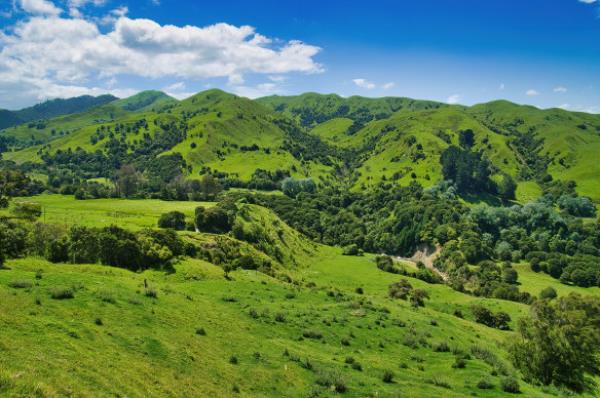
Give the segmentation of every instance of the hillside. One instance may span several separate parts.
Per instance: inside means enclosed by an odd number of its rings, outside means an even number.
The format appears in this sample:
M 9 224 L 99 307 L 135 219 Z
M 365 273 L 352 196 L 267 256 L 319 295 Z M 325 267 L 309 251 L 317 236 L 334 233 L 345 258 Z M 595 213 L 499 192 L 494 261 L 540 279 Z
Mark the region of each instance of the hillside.
M 455 291 L 451 287 L 379 270 L 374 255 L 343 256 L 340 249 L 310 243 L 266 208 L 239 202 L 232 235 L 183 231 L 178 234 L 209 250 L 220 249 L 228 256 L 249 254 L 255 259 L 272 258 L 275 248 L 285 254 L 277 272 L 239 268 L 224 275 L 225 263 L 203 259 L 204 252 L 178 258 L 169 272 L 154 268 L 139 272 L 95 264 L 54 264 L 35 256 L 9 260 L 0 272 L 0 322 L 3 326 L 0 339 L 0 395 L 13 396 L 166 396 L 336 396 L 361 397 L 369 395 L 423 397 L 443 395 L 449 397 L 506 397 L 501 385 L 519 372 L 512 366 L 503 347 L 514 338 L 517 320 L 528 313 L 528 305 L 494 298 L 483 298 Z M 88 208 L 92 211 L 78 213 L 78 223 L 91 227 L 109 226 L 113 219 L 102 212 L 108 208 L 131 229 L 157 222 L 160 211 L 150 212 L 158 203 L 120 199 L 76 201 L 59 196 L 39 197 L 49 215 L 41 218 L 58 227 L 62 222 L 58 214 L 69 215 L 73 209 Z M 598 289 L 584 289 L 560 284 L 556 279 L 540 278 L 519 267 L 523 275 L 521 289 L 536 292 L 542 287 L 555 286 L 562 296 L 573 292 L 598 295 Z M 510 330 L 498 330 L 473 321 L 472 304 L 479 304 L 510 315 Z M 389 295 L 388 287 L 403 278 L 415 289 L 427 290 L 429 297 L 421 307 Z M 522 397 L 565 397 L 558 388 L 532 385 L 519 380 Z M 193 205 L 212 206 L 206 203 L 162 202 L 161 211 L 180 209 L 191 218 Z M 302 266 L 290 264 L 290 255 Z M 593 391 L 579 397 L 593 397 Z
M 128 146 L 125 162 L 132 162 L 143 171 L 150 157 L 181 155 L 181 174 L 195 179 L 208 174 L 221 178 L 225 184 L 246 185 L 267 173 L 279 173 L 268 185 L 280 183 L 283 176 L 312 177 L 324 186 L 342 184 L 357 190 L 372 187 L 383 181 L 394 181 L 404 185 L 414 180 L 425 187 L 433 186 L 443 179 L 441 156 L 451 146 L 461 146 L 459 135 L 467 131 L 474 135 L 470 150 L 478 153 L 489 165 L 491 181 L 498 185 L 507 175 L 516 182 L 516 200 L 523 203 L 539 196 L 556 181 L 576 181 L 575 192 L 600 201 L 597 179 L 600 169 L 591 159 L 600 146 L 600 116 L 553 109 L 545 110 L 499 101 L 469 107 L 451 106 L 435 102 L 389 97 L 380 98 L 348 97 L 311 93 L 289 97 L 274 96 L 251 100 L 216 90 L 209 90 L 178 102 L 160 91 L 148 91 L 76 114 L 52 118 L 32 126 L 25 124 L 0 131 L 10 149 L 2 155 L 8 160 L 39 163 L 61 151 L 105 152 L 115 136 Z M 136 155 L 148 141 L 162 140 L 169 135 L 168 143 L 162 143 L 142 160 Z M 85 177 L 110 177 L 110 171 L 94 174 L 86 173 Z M 473 192 L 475 201 L 489 193 Z
M 103 95 L 95 97 L 87 95 L 65 99 L 57 99 L 49 100 L 34 106 L 15 111 L 0 110 L 0 129 L 11 127 L 20 124 L 43 119 L 48 119 L 60 116 L 84 112 L 89 109 L 103 105 L 118 99 L 111 95 Z

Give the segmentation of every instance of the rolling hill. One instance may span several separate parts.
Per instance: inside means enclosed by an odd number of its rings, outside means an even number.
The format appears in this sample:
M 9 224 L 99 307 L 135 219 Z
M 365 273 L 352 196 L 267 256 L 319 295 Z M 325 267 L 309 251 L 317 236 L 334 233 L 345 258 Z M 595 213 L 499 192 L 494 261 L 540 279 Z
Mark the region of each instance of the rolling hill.
M 219 173 L 248 182 L 256 170 L 282 170 L 292 175 L 317 178 L 323 184 L 346 183 L 358 190 L 390 179 L 405 185 L 414 180 L 426 187 L 436 184 L 442 177 L 440 155 L 451 145 L 458 145 L 460 131 L 473 131 L 474 149 L 492 164 L 492 179 L 497 180 L 507 174 L 517 181 L 517 200 L 526 201 L 541 195 L 545 180 L 575 180 L 577 192 L 598 201 L 600 197 L 596 176 L 600 174 L 600 166 L 591 159 L 600 146 L 600 116 L 553 109 L 544 110 L 503 101 L 497 101 L 470 107 L 454 106 L 428 101 L 388 97 L 384 98 L 344 97 L 311 93 L 288 97 L 274 96 L 251 100 L 216 90 L 210 90 L 179 101 L 157 91 L 148 91 L 75 114 L 50 119 L 38 126 L 23 125 L 3 130 L 0 135 L 16 142 L 3 158 L 20 162 L 41 162 L 41 154 L 80 148 L 90 152 L 105 148 L 108 141 L 93 138 L 101 128 L 116 129 L 146 122 L 152 137 L 166 123 L 184 125 L 185 134 L 173 145 L 163 150 L 162 155 L 181 154 L 187 165 L 186 175 L 194 177 L 207 173 Z M 133 148 L 140 137 L 127 132 L 122 138 Z
M 16 111 L 0 110 L 0 128 L 8 128 L 20 124 L 43 119 L 50 119 L 58 116 L 84 112 L 89 109 L 117 100 L 117 98 L 111 95 L 103 95 L 95 97 L 93 96 L 86 95 L 77 97 L 65 99 L 57 99 L 49 100 L 31 107 L 26 108 Z

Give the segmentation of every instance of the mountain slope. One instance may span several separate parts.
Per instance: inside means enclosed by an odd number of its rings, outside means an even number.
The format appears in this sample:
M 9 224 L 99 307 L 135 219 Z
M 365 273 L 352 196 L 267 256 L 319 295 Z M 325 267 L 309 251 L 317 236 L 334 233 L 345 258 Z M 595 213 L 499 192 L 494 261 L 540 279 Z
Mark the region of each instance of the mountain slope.
M 130 97 L 114 101 L 113 105 L 119 106 L 125 110 L 133 112 L 138 111 L 146 111 L 154 109 L 160 109 L 177 103 L 177 100 L 160 91 L 150 90 L 141 92 Z
M 0 129 L 1 129 L 36 120 L 53 118 L 59 116 L 84 112 L 89 109 L 109 103 L 117 99 L 117 98 L 111 95 L 103 95 L 95 97 L 93 96 L 86 95 L 77 97 L 65 99 L 53 99 L 34 106 L 16 111 L 10 111 L 0 110 Z
M 393 113 L 400 110 L 415 110 L 436 108 L 446 106 L 445 104 L 431 101 L 416 100 L 408 98 L 393 97 L 371 98 L 356 96 L 344 98 L 334 94 L 327 95 L 315 93 L 307 93 L 296 96 L 272 96 L 260 98 L 257 101 L 278 112 L 297 117 L 301 124 L 305 126 L 312 126 L 339 117 L 344 117 L 352 120 L 356 123 L 363 124 L 374 119 L 382 119 L 388 117 Z

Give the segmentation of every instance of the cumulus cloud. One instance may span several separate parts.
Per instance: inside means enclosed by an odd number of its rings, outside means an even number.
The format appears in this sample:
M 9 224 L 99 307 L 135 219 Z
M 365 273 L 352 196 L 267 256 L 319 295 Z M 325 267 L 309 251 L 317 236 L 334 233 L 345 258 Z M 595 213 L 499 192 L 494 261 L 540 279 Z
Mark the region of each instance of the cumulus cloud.
M 51 1 L 45 0 L 19 0 L 17 4 L 19 5 L 22 10 L 28 13 L 39 15 L 51 15 L 56 16 L 61 14 L 62 10 L 54 5 Z
M 450 104 L 457 104 L 461 100 L 461 96 L 459 94 L 455 94 L 450 96 L 447 98 L 447 103 Z
M 382 89 L 387 90 L 392 88 L 396 85 L 395 84 L 394 82 L 389 82 L 385 83 L 380 86 L 366 79 L 362 78 L 356 78 L 351 81 L 356 85 L 356 86 L 364 89 L 371 90 L 379 87 Z
M 553 91 L 556 93 L 565 93 L 569 90 L 566 87 L 562 86 L 558 86 L 553 89 Z
M 540 94 L 539 92 L 534 89 L 530 89 L 526 91 L 526 95 L 531 97 L 535 96 L 539 96 Z
M 367 89 L 370 90 L 375 88 L 376 87 L 375 84 L 363 78 L 357 78 L 352 80 L 355 85 L 361 88 Z
M 113 10 L 104 21 L 73 17 L 61 16 L 61 10 L 48 0 L 20 0 L 19 6 L 30 14 L 9 30 L 0 31 L 0 94 L 33 99 L 68 95 L 98 89 L 90 83 L 120 75 L 130 75 L 152 79 L 168 77 L 183 79 L 227 78 L 232 85 L 243 85 L 245 74 L 262 74 L 278 76 L 292 72 L 317 73 L 324 69 L 313 59 L 321 51 L 319 47 L 295 40 L 279 42 L 259 34 L 254 27 L 220 23 L 204 27 L 163 25 L 148 19 L 128 18 L 126 9 Z M 96 0 L 73 0 L 68 3 L 74 7 L 80 7 L 86 4 L 101 4 Z M 110 23 L 108 29 L 100 29 L 101 23 Z
M 598 0 L 579 0 L 579 2 L 587 4 L 593 4 L 598 2 Z

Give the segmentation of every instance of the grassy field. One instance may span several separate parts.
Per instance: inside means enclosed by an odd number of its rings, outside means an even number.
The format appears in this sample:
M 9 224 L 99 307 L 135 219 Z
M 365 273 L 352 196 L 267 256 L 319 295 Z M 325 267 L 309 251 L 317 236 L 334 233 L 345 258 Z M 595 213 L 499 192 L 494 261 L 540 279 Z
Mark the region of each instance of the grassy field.
M 157 222 L 161 214 L 176 210 L 182 212 L 192 220 L 195 208 L 199 206 L 212 206 L 214 203 L 185 201 L 181 202 L 176 201 L 120 199 L 108 199 L 76 200 L 73 196 L 59 195 L 40 195 L 35 197 L 23 198 L 15 198 L 13 205 L 20 201 L 26 201 L 38 203 L 42 206 L 42 215 L 39 219 L 44 222 L 68 226 L 76 224 L 93 227 L 102 227 L 114 224 L 129 229 L 153 228 L 157 226 Z M 0 211 L 0 214 L 10 214 L 10 209 Z
M 467 352 L 475 345 L 485 346 L 502 357 L 498 347 L 512 334 L 488 328 L 446 313 L 452 307 L 462 307 L 472 300 L 443 286 L 436 286 L 427 307 L 415 312 L 407 303 L 386 298 L 386 287 L 398 277 L 378 271 L 369 258 L 347 258 L 328 248 L 315 263 L 315 267 L 298 274 L 301 286 L 282 282 L 252 271 L 234 271 L 232 281 L 224 280 L 220 268 L 198 260 L 186 260 L 179 264 L 173 274 L 150 272 L 139 274 L 97 265 L 54 265 L 33 258 L 10 261 L 8 270 L 0 271 L 0 302 L 7 311 L 0 312 L 0 323 L 3 331 L 0 335 L 0 390 L 7 394 L 54 396 L 259 396 L 334 396 L 329 384 L 343 384 L 349 397 L 379 396 L 384 397 L 466 396 L 497 397 L 506 396 L 499 389 L 500 376 L 491 375 L 492 368 L 481 360 L 469 359 L 465 369 L 452 369 L 456 357 L 450 352 L 437 352 L 432 348 L 442 342 Z M 75 298 L 63 300 L 50 299 L 51 292 L 58 287 L 71 287 Z M 489 301 L 515 316 L 525 309 L 511 303 Z M 524 397 L 551 396 L 521 382 Z M 496 386 L 490 390 L 478 390 L 474 385 L 485 377 Z M 159 293 L 155 299 L 144 296 L 144 280 Z M 387 369 L 394 373 L 393 383 L 383 383 L 382 376 Z M 346 363 L 350 357 L 362 367 L 360 371 Z M 19 289 L 12 287 L 28 281 L 32 286 Z M 364 296 L 354 292 L 357 286 L 363 286 Z
M 407 278 L 415 288 L 423 288 L 431 295 L 424 308 L 414 309 L 406 301 L 389 299 L 388 286 L 402 277 L 378 270 L 371 254 L 358 257 L 343 256 L 340 249 L 309 244 L 265 209 L 250 205 L 238 215 L 246 228 L 264 229 L 264 240 L 283 246 L 298 259 L 293 264 L 285 262 L 277 279 L 255 271 L 237 270 L 226 280 L 221 268 L 198 259 L 182 258 L 175 266 L 175 272 L 146 271 L 141 274 L 99 265 L 52 264 L 38 258 L 11 259 L 0 273 L 0 396 L 87 397 L 180 397 L 321 397 L 336 396 L 359 397 L 506 397 L 499 387 L 504 374 L 516 374 L 503 349 L 515 332 L 489 328 L 473 322 L 470 307 L 474 302 L 511 315 L 511 328 L 528 310 L 527 305 L 495 299 L 483 299 L 457 292 L 444 285 L 431 285 L 416 279 Z M 64 223 L 65 217 L 84 225 L 103 226 L 115 222 L 110 212 L 124 212 L 128 216 L 116 218 L 120 225 L 133 229 L 155 225 L 159 213 L 176 209 L 190 215 L 199 203 L 121 200 L 76 201 L 63 196 L 40 196 L 38 201 L 56 212 L 47 214 L 47 222 Z M 574 291 L 586 294 L 600 294 L 600 290 L 566 287 L 542 274 L 534 274 L 524 265 L 518 265 L 522 289 L 535 293 L 552 284 L 561 295 Z M 531 386 L 521 381 L 522 397 L 563 396 L 555 390 Z M 470 354 L 474 347 L 484 347 L 494 360 L 486 362 Z M 458 356 L 469 354 L 465 368 L 452 367 Z M 482 391 L 476 385 L 483 378 L 494 386 Z M 64 290 L 70 290 L 73 298 L 52 298 Z M 393 376 L 390 383 L 382 380 L 389 371 Z M 462 319 L 454 315 L 458 309 L 465 315 Z M 438 348 L 447 343 L 450 351 Z M 186 231 L 189 236 L 203 236 Z

